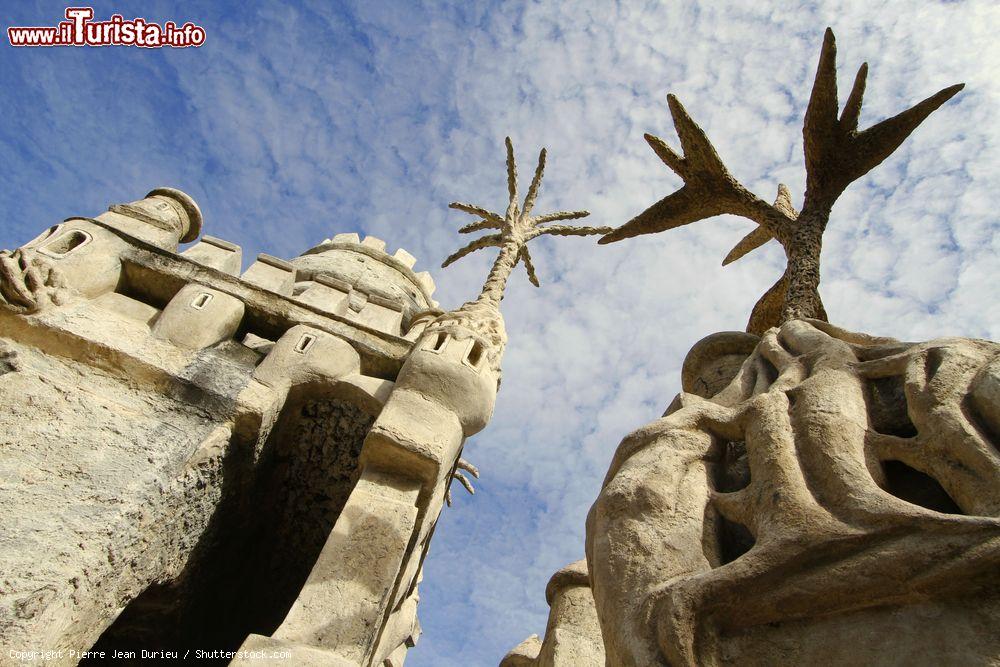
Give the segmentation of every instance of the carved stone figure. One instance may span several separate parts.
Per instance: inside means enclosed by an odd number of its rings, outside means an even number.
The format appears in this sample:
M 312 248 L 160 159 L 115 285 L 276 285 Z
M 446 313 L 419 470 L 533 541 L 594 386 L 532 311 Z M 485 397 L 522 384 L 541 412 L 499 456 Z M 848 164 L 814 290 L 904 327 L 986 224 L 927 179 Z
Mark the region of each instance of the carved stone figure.
M 9 307 L 26 312 L 35 312 L 51 305 L 59 305 L 65 301 L 66 297 L 65 281 L 61 273 L 52 264 L 28 246 L 14 251 L 0 251 L 0 300 Z
M 610 665 L 817 664 L 984 664 L 1000 656 L 998 578 L 1000 554 L 1000 344 L 952 338 L 914 344 L 850 333 L 818 320 L 793 320 L 764 334 L 729 383 L 718 392 L 703 390 L 719 359 L 747 345 L 740 333 L 712 341 L 715 351 L 705 356 L 697 345 L 684 363 L 687 382 L 665 417 L 633 432 L 620 445 L 587 523 L 587 558 Z
M 604 657 L 579 664 L 696 666 L 801 664 L 882 665 L 995 664 L 1000 658 L 1000 362 L 1000 344 L 956 337 L 915 344 L 851 333 L 828 323 L 818 291 L 821 240 L 834 202 L 847 185 L 884 160 L 922 120 L 962 88 L 956 85 L 865 131 L 857 131 L 867 66 L 861 67 L 843 113 L 838 117 L 834 37 L 827 29 L 804 125 L 807 189 L 800 214 L 783 185 L 773 206 L 752 195 L 729 174 L 705 135 L 673 96 L 667 98 L 683 149 L 683 157 L 651 134 L 645 137 L 662 161 L 685 180 L 684 186 L 600 240 L 604 243 L 672 228 L 727 212 L 747 217 L 759 225 L 725 259 L 728 264 L 774 237 L 789 258 L 785 273 L 755 306 L 745 333 L 715 333 L 695 345 L 684 362 L 681 392 L 661 418 L 631 433 L 620 444 L 586 524 L 587 580 L 599 623 Z M 558 642 L 547 633 L 544 641 L 530 638 L 507 656 L 504 665 L 567 666 L 544 647 Z

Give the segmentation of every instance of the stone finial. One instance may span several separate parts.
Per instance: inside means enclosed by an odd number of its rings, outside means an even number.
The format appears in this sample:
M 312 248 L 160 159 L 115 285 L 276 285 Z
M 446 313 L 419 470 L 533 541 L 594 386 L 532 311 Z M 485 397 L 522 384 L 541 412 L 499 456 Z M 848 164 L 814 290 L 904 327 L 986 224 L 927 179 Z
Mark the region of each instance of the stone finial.
M 186 193 L 175 188 L 165 187 L 158 187 L 147 193 L 146 198 L 161 197 L 173 203 L 179 210 L 177 214 L 178 221 L 181 226 L 181 243 L 192 242 L 198 238 L 204 223 L 204 219 L 199 207 L 193 198 Z
M 451 203 L 449 207 L 480 217 L 481 220 L 462 227 L 459 233 L 467 233 L 488 229 L 496 229 L 500 232 L 478 238 L 448 257 L 442 264 L 442 268 L 477 250 L 488 247 L 499 247 L 500 252 L 484 285 L 479 298 L 479 302 L 487 302 L 497 306 L 502 298 L 508 278 L 518 262 L 523 262 L 527 271 L 529 280 L 537 287 L 539 283 L 527 246 L 530 240 L 541 235 L 572 235 L 581 236 L 610 233 L 611 227 L 577 227 L 565 225 L 540 226 L 553 222 L 582 218 L 589 215 L 588 211 L 557 212 L 539 216 L 530 216 L 538 194 L 545 166 L 546 149 L 541 150 L 535 173 L 522 207 L 518 203 L 517 174 L 512 143 L 508 136 L 505 140 L 507 152 L 507 167 L 509 203 L 506 213 L 502 216 L 479 206 L 456 202 Z
M 668 95 L 668 103 L 683 152 L 682 157 L 659 138 L 646 133 L 645 138 L 659 158 L 684 181 L 685 185 L 598 241 L 604 244 L 643 234 L 664 231 L 723 214 L 741 215 L 759 225 L 736 245 L 722 264 L 731 263 L 774 237 L 783 247 L 788 261 L 784 276 L 756 303 L 746 330 L 756 334 L 795 318 L 827 319 L 818 291 L 822 237 L 834 203 L 847 186 L 887 159 L 924 119 L 964 87 L 961 83 L 944 89 L 907 110 L 860 132 L 858 127 L 868 67 L 866 62 L 860 67 L 840 118 L 836 82 L 836 45 L 832 30 L 826 29 L 815 80 L 803 123 L 804 148 L 807 182 L 802 211 L 794 211 L 789 190 L 781 184 L 774 204 L 767 204 L 741 185 L 728 171 L 707 136 L 673 95 Z

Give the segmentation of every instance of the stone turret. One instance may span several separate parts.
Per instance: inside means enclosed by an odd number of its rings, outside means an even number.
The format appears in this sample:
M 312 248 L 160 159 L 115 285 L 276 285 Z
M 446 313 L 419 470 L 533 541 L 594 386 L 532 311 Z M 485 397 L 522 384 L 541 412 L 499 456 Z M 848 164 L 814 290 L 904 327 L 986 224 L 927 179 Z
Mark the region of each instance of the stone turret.
M 298 300 L 374 328 L 394 334 L 406 334 L 415 315 L 438 308 L 432 297 L 435 287 L 433 279 L 427 271 L 416 273 L 412 271 L 417 259 L 403 248 L 390 255 L 383 240 L 370 236 L 361 240 L 356 233 L 337 234 L 291 261 L 297 272 L 294 294 Z

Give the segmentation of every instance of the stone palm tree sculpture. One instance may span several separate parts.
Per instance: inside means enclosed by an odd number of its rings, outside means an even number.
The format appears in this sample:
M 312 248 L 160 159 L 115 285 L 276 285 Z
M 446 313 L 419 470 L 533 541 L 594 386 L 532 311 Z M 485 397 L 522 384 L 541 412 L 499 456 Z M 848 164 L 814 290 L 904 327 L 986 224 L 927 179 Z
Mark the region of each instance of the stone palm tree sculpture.
M 511 140 L 508 136 L 505 140 L 507 152 L 507 170 L 509 202 L 505 215 L 501 216 L 482 207 L 465 203 L 453 202 L 449 207 L 483 218 L 477 222 L 461 227 L 460 234 L 494 228 L 500 232 L 478 238 L 448 257 L 442 264 L 443 268 L 477 250 L 489 247 L 499 247 L 500 251 L 476 302 L 498 308 L 510 275 L 519 262 L 523 262 L 530 282 L 538 288 L 539 282 L 527 245 L 530 240 L 542 235 L 585 236 L 599 234 L 607 234 L 613 230 L 609 227 L 579 227 L 564 225 L 541 226 L 553 222 L 577 219 L 589 216 L 589 211 L 563 211 L 537 216 L 530 215 L 536 201 L 545 168 L 546 149 L 541 150 L 535 172 L 522 206 L 518 203 L 517 169 Z
M 787 259 L 786 271 L 755 305 L 746 330 L 757 335 L 770 328 L 796 318 L 828 319 L 818 292 L 822 240 L 834 203 L 848 185 L 870 171 L 893 153 L 924 119 L 962 89 L 964 84 L 950 86 L 895 116 L 859 132 L 858 127 L 868 68 L 867 63 L 862 64 L 840 116 L 836 79 L 836 47 L 833 32 L 827 29 L 803 126 L 805 162 L 807 177 L 802 210 L 796 213 L 787 186 L 780 184 L 774 204 L 768 204 L 741 185 L 728 171 L 703 130 L 693 120 L 675 96 L 668 94 L 668 103 L 684 155 L 679 155 L 658 137 L 646 133 L 645 138 L 659 158 L 684 181 L 685 185 L 598 241 L 605 244 L 640 235 L 664 231 L 723 214 L 732 214 L 750 219 L 759 225 L 736 245 L 722 263 L 727 265 L 774 238 L 783 246 Z
M 507 155 L 506 159 L 509 200 L 505 214 L 501 215 L 478 205 L 454 202 L 449 207 L 477 216 L 481 219 L 458 230 L 463 233 L 485 230 L 498 230 L 494 233 L 476 239 L 448 257 L 442 264 L 442 269 L 477 250 L 495 246 L 500 250 L 477 299 L 439 317 L 426 328 L 425 337 L 445 334 L 462 339 L 471 337 L 480 341 L 482 351 L 476 358 L 485 357 L 499 384 L 500 360 L 507 339 L 499 307 L 509 278 L 519 262 L 524 262 L 530 282 L 537 287 L 539 282 L 527 245 L 529 241 L 542 235 L 583 236 L 609 233 L 612 227 L 581 227 L 548 224 L 587 217 L 588 211 L 562 211 L 536 216 L 531 215 L 539 192 L 545 168 L 546 149 L 541 150 L 536 169 L 523 203 L 519 202 L 516 161 L 511 140 L 508 136 L 505 141 Z M 475 493 L 471 481 L 461 471 L 466 471 L 475 477 L 479 476 L 478 470 L 463 459 L 459 459 L 452 474 L 470 493 Z M 451 504 L 450 488 L 445 495 L 446 504 Z

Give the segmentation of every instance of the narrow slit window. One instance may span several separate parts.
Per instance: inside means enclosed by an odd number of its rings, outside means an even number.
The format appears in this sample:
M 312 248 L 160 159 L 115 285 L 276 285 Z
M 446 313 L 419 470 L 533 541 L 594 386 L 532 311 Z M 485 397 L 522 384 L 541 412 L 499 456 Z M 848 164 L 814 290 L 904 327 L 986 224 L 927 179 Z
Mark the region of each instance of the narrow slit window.
M 478 369 L 483 359 L 484 351 L 484 346 L 479 341 L 475 341 L 470 350 L 467 359 L 468 363 L 473 367 Z
M 432 347 L 432 351 L 439 352 L 443 350 L 447 341 L 447 334 L 443 332 L 437 333 Z
M 313 345 L 316 339 L 314 335 L 306 333 L 308 334 L 303 334 L 294 348 L 295 352 L 302 354 L 306 353 Z
M 58 236 L 54 239 L 46 243 L 39 249 L 42 253 L 55 258 L 60 258 L 64 257 L 73 251 L 83 246 L 91 240 L 90 234 L 80 230 L 70 230 Z
M 197 310 L 202 310 L 211 302 L 213 298 L 212 294 L 203 292 L 203 293 L 198 294 L 192 302 L 191 307 Z

